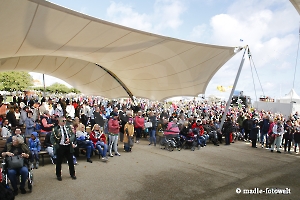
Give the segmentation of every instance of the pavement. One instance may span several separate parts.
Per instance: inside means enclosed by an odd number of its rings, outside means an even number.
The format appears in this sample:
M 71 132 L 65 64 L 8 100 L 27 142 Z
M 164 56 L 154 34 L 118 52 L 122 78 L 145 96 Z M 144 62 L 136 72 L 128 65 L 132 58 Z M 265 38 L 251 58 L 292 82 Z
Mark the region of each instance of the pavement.
M 145 138 L 139 144 L 135 144 L 131 153 L 124 153 L 119 142 L 121 156 L 115 156 L 105 163 L 100 161 L 96 155 L 92 157 L 93 163 L 88 163 L 82 154 L 78 160 L 79 165 L 75 165 L 77 180 L 72 180 L 68 172 L 68 164 L 62 164 L 62 181 L 57 181 L 55 174 L 55 165 L 50 164 L 50 159 L 46 158 L 46 165 L 34 170 L 34 184 L 32 193 L 20 194 L 16 197 L 17 200 L 54 199 L 60 200 L 79 199 L 147 200 L 151 200 L 216 199 L 240 199 L 244 200 L 251 199 L 300 199 L 300 154 L 276 153 L 266 149 L 258 148 L 251 148 L 251 144 L 239 140 L 233 144 L 216 146 L 210 144 L 199 150 L 192 151 L 188 149 L 170 152 L 162 149 L 158 146 L 148 146 L 148 142 Z M 290 192 L 290 194 L 270 194 L 281 191 L 276 188 L 284 192 Z M 249 194 L 251 192 L 257 194 Z

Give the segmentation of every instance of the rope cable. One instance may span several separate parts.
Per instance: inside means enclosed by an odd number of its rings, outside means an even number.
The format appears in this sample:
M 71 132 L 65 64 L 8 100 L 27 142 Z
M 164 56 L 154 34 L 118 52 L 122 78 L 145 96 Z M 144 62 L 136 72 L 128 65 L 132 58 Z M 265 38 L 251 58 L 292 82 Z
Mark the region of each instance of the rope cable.
M 249 53 L 249 57 L 251 58 L 250 63 L 251 66 L 251 61 L 253 65 L 255 70 L 256 74 L 257 77 L 262 91 L 264 97 L 265 95 L 261 82 L 256 68 L 255 64 L 253 60 L 253 58 L 251 54 L 252 53 Z M 250 52 L 250 49 L 249 51 Z
M 253 69 L 252 70 L 253 67 L 251 63 L 250 57 L 251 57 L 249 53 L 249 58 L 251 71 L 253 83 L 255 95 L 256 100 L 257 102 L 257 96 L 255 82 L 254 80 Z
M 299 31 L 298 44 L 297 53 L 295 67 L 294 74 L 293 85 L 292 89 L 294 89 L 295 80 L 296 72 L 298 57 L 299 50 L 300 36 L 300 28 L 299 26 Z M 292 100 L 292 95 L 291 97 L 291 102 Z

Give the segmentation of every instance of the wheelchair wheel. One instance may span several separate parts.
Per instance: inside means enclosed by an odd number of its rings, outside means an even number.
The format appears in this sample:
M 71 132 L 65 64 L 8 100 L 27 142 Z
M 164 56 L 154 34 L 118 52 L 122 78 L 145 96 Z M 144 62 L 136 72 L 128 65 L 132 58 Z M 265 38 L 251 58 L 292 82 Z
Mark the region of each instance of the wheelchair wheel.
M 27 179 L 28 185 L 29 192 L 32 192 L 33 179 L 33 175 L 31 171 L 28 175 L 28 181 Z
M 177 145 L 177 149 L 179 152 L 182 148 L 182 142 L 180 141 L 178 141 Z

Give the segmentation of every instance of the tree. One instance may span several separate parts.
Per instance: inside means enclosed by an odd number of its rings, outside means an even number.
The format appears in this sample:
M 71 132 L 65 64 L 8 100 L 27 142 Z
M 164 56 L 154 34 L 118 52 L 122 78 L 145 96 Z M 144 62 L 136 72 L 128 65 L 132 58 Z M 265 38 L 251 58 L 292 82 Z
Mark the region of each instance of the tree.
M 23 91 L 29 89 L 29 87 L 33 85 L 33 79 L 28 72 L 20 71 L 6 71 L 8 72 L 4 72 L 0 73 L 0 89 L 3 90 L 12 92 L 13 91 Z
M 47 87 L 46 86 L 46 91 L 53 93 L 69 93 L 69 89 L 70 90 L 66 85 L 58 83 L 53 83 L 53 84 Z

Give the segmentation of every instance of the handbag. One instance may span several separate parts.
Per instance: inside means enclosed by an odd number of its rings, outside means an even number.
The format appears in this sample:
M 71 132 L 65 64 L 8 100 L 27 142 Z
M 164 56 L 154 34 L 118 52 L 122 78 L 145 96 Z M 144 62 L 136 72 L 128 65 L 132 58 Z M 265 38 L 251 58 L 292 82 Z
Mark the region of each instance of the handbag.
M 24 166 L 24 158 L 18 155 L 16 156 L 11 156 L 6 159 L 6 160 L 8 164 L 8 168 L 11 169 L 20 168 Z
M 134 144 L 133 137 L 128 136 L 128 142 L 130 147 L 132 147 Z
M 269 144 L 273 144 L 275 140 L 275 134 L 272 134 L 268 136 L 268 142 Z
M 146 122 L 145 124 L 145 128 L 151 128 L 152 126 L 152 122 Z

